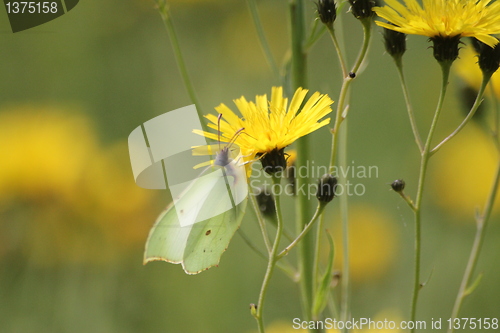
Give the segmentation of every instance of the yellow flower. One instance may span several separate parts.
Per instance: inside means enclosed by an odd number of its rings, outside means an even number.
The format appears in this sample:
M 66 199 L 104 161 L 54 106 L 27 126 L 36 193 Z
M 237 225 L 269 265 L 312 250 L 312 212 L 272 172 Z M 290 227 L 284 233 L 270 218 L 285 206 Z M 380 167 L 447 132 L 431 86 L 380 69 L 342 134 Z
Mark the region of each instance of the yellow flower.
M 447 145 L 442 150 L 431 175 L 433 188 L 432 192 L 437 203 L 453 215 L 452 221 L 462 221 L 474 223 L 474 216 L 476 209 L 483 210 L 493 179 L 498 159 L 493 141 L 489 135 L 476 126 L 468 126 Z M 497 196 L 493 210 L 497 215 L 500 211 L 500 196 Z
M 233 140 L 239 147 L 246 161 L 253 161 L 257 157 L 265 159 L 268 154 L 275 152 L 280 152 L 284 163 L 283 168 L 287 165 L 282 150 L 296 140 L 330 123 L 330 118 L 320 120 L 332 111 L 330 106 L 333 102 L 327 95 L 323 95 L 317 92 L 310 97 L 301 109 L 300 108 L 309 90 L 298 88 L 288 106 L 288 98 L 283 98 L 283 87 L 273 87 L 270 102 L 266 95 L 256 96 L 256 102 L 249 102 L 243 97 L 234 101 L 243 118 L 239 118 L 230 108 L 222 104 L 215 108 L 222 116 L 220 123 L 220 140 L 229 142 Z M 218 131 L 218 117 L 214 115 L 209 115 L 205 117 L 211 122 L 208 126 Z M 194 130 L 194 132 L 214 140 L 219 140 L 219 134 Z
M 104 149 L 97 139 L 97 134 L 88 118 L 83 115 L 64 110 L 25 106 L 19 106 L 0 112 L 0 150 L 2 155 L 0 159 L 0 255 L 12 255 L 29 258 L 30 263 L 48 266 L 62 263 L 107 263 L 129 250 L 137 250 L 147 236 L 148 226 L 144 221 L 152 220 L 156 208 L 152 192 L 140 188 L 135 185 L 129 169 L 122 167 L 129 164 L 125 141 Z
M 57 110 L 26 106 L 19 106 L 0 113 L 0 139 L 1 155 L 0 166 L 0 201 L 7 203 L 15 199 L 39 201 L 59 199 L 66 202 L 76 200 L 78 196 L 77 190 L 79 185 L 80 177 L 86 163 L 97 151 L 97 142 L 86 118 L 76 114 Z
M 374 8 L 375 12 L 381 17 L 390 22 L 388 23 L 376 21 L 379 26 L 404 33 L 422 35 L 432 38 L 439 37 L 445 38 L 462 37 L 474 37 L 486 44 L 492 47 L 498 43 L 497 39 L 490 35 L 500 33 L 500 2 L 488 0 L 423 0 L 423 7 L 415 0 L 405 0 L 406 7 L 396 0 L 385 0 L 388 6 Z

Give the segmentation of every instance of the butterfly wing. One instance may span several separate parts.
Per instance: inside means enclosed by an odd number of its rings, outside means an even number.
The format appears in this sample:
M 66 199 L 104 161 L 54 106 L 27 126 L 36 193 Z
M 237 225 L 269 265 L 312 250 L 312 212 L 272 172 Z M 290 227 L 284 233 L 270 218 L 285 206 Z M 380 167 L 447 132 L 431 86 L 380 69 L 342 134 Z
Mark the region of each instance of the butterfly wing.
M 177 264 L 181 263 L 186 273 L 191 274 L 196 274 L 218 264 L 222 254 L 228 246 L 229 242 L 240 225 L 246 208 L 247 183 L 244 174 L 244 167 L 239 167 L 234 161 L 225 168 L 215 167 L 209 168 L 220 172 L 210 172 L 196 179 L 176 201 L 168 207 L 159 217 L 150 232 L 146 245 L 144 263 L 157 260 L 161 260 Z

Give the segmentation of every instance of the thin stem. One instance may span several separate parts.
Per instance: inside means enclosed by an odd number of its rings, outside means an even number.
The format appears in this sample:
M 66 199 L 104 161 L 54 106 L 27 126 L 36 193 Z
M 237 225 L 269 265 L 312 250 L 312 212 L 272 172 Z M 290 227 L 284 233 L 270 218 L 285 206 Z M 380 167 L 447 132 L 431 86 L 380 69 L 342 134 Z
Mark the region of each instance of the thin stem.
M 409 196 L 408 196 L 402 191 L 397 193 L 406 201 L 406 202 L 410 208 L 414 211 L 416 211 L 416 209 L 415 205 Z
M 428 163 L 430 156 L 430 149 L 432 141 L 442 109 L 443 104 L 447 89 L 450 70 L 452 62 L 440 62 L 442 73 L 442 83 L 441 90 L 437 106 L 421 156 L 421 163 L 415 203 L 415 265 L 413 293 L 411 307 L 411 321 L 415 322 L 418 297 L 421 286 L 420 281 L 421 248 L 421 208 Z M 415 328 L 410 331 L 415 333 Z
M 317 19 L 313 21 L 313 25 L 311 29 L 311 31 L 304 46 L 304 50 L 307 51 L 318 41 L 321 36 L 325 33 L 326 29 L 325 25 L 320 22 L 321 21 Z M 318 26 L 320 27 L 318 30 Z
M 258 222 L 263 238 L 267 251 L 269 254 L 271 251 L 271 246 L 267 229 L 264 218 L 263 218 L 259 208 L 258 205 L 255 195 L 249 195 L 250 199 L 251 202 L 257 218 Z
M 357 74 L 358 71 L 363 62 L 364 61 L 369 48 L 371 38 L 372 26 L 372 20 L 371 18 L 368 18 L 364 19 L 359 20 L 362 24 L 364 37 L 363 35 L 363 44 L 357 59 L 353 67 L 352 66 L 351 72 Z
M 192 102 L 195 104 L 199 118 L 203 120 L 203 113 L 197 95 L 195 91 L 192 83 L 190 79 L 184 59 L 182 54 L 177 36 L 171 17 L 168 4 L 166 0 L 156 0 L 160 14 L 162 18 L 169 36 L 179 70 L 184 83 L 184 85 Z M 204 121 L 202 125 L 203 130 L 207 130 L 208 128 Z
M 472 118 L 475 114 L 481 103 L 484 92 L 491 77 L 491 75 L 488 76 L 484 75 L 483 79 L 475 101 L 471 109 L 466 117 L 458 127 L 447 137 L 437 145 L 430 151 L 431 155 L 438 151 L 444 144 L 450 140 L 460 132 L 467 124 Z
M 474 241 L 468 261 L 452 312 L 451 318 L 452 322 L 458 317 L 463 301 L 468 294 L 469 287 L 471 288 L 470 283 L 472 275 L 473 274 L 479 258 L 486 234 L 487 227 L 499 188 L 500 178 L 500 157 L 499 160 L 496 172 L 488 198 L 484 208 L 482 214 L 476 218 L 477 229 Z M 455 327 L 451 326 L 448 331 L 448 333 L 452 333 Z
M 313 283 L 313 295 L 316 295 L 319 272 L 320 261 L 321 249 L 321 237 L 323 233 L 324 229 L 324 215 L 322 210 L 320 213 L 319 220 L 317 223 L 315 242 L 314 258 L 313 265 L 313 275 L 312 279 Z M 317 320 L 317 318 L 313 318 L 313 320 Z
M 342 77 L 344 77 L 344 78 L 348 76 L 346 63 L 343 54 L 336 36 L 335 31 L 332 24 L 332 26 L 327 26 L 329 32 L 336 50 L 336 51 L 342 71 Z
M 272 54 L 269 44 L 267 41 L 258 10 L 255 0 L 246 0 L 249 7 L 250 11 L 257 33 L 259 40 L 267 62 L 271 69 L 275 78 L 279 80 L 280 76 L 279 70 L 277 65 Z
M 340 207 L 342 227 L 343 251 L 343 264 L 341 284 L 341 315 L 340 320 L 346 323 L 349 319 L 350 307 L 350 279 L 349 236 L 348 209 L 348 196 L 345 192 L 344 195 L 340 196 Z M 348 132 L 347 119 L 345 124 L 341 129 L 339 162 L 341 170 L 346 170 L 347 164 L 347 150 Z M 347 178 L 343 177 L 339 181 L 343 188 L 347 188 Z M 344 332 L 348 332 L 347 326 L 342 331 Z
M 350 85 L 361 65 L 365 59 L 369 46 L 371 38 L 372 20 L 370 19 L 361 20 L 364 34 L 363 43 L 358 56 L 349 74 L 345 75 L 343 81 L 338 101 L 334 126 L 332 133 L 332 143 L 330 164 L 331 173 L 336 162 L 340 129 L 340 125 L 345 119 L 347 115 L 346 102 L 348 95 Z M 349 252 L 348 229 L 347 196 L 342 196 L 346 198 L 341 198 L 341 212 L 342 220 L 344 257 L 342 285 L 341 314 L 341 320 L 347 320 L 349 313 Z M 347 141 L 347 131 L 345 130 L 342 138 L 345 145 Z M 346 165 L 346 155 L 344 155 L 342 161 Z M 353 75 L 348 75 L 352 73 Z
M 277 229 L 274 241 L 271 252 L 269 254 L 269 258 L 267 267 L 266 271 L 259 296 L 256 312 L 254 315 L 258 323 L 259 333 L 265 333 L 264 327 L 263 320 L 262 316 L 264 307 L 264 303 L 266 295 L 272 275 L 278 259 L 277 255 L 283 228 L 283 224 L 281 210 L 280 195 L 274 196 L 276 210 L 277 224 Z M 273 183 L 279 186 L 280 178 L 273 176 Z
M 303 239 L 312 228 L 314 225 L 316 221 L 323 211 L 323 210 L 326 205 L 324 204 L 319 203 L 317 207 L 316 211 L 310 222 L 308 223 L 300 234 L 284 249 L 277 255 L 278 259 L 280 259 L 288 254 L 290 251 L 292 249 Z
M 412 106 L 410 101 L 409 94 L 404 75 L 403 68 L 402 57 L 398 57 L 400 58 L 395 59 L 396 67 L 397 67 L 400 80 L 402 88 L 406 106 L 410 122 L 415 141 L 419 149 L 419 152 L 422 154 L 424 147 L 416 122 Z
M 336 24 L 336 29 L 332 38 L 339 60 L 342 65 L 340 66 L 347 68 L 344 56 L 342 55 L 346 54 L 344 41 L 343 34 L 343 16 L 341 15 L 337 17 Z M 324 227 L 325 220 L 325 216 L 323 213 L 320 217 L 320 220 L 317 227 L 316 244 L 314 260 L 313 281 L 317 282 L 320 273 L 319 270 L 321 244 L 321 235 L 323 231 Z M 346 68 L 343 72 L 343 78 L 348 76 Z M 335 303 L 334 299 L 332 294 L 330 300 L 334 305 Z M 339 12 L 345 3 L 342 3 L 338 9 Z M 333 162 L 330 166 L 330 173 L 333 166 Z M 337 117 L 342 115 L 338 115 L 339 109 L 337 109 Z M 314 288 L 314 293 L 316 293 L 316 288 Z M 333 141 L 332 143 L 332 151 L 333 149 Z M 338 318 L 338 313 L 335 317 Z M 316 283 L 313 285 L 316 286 Z
M 494 138 L 497 144 L 499 143 L 499 138 L 500 118 L 500 113 L 499 102 L 497 98 L 495 96 L 495 89 L 494 84 L 492 81 L 490 84 L 490 91 L 492 98 L 493 102 L 494 116 Z
M 332 130 L 333 137 L 332 140 L 332 145 L 330 163 L 330 169 L 332 169 L 335 164 L 338 146 L 337 142 L 338 140 L 339 129 L 341 124 L 345 118 L 346 114 L 344 114 L 345 105 L 348 94 L 350 84 L 354 78 L 347 75 L 344 77 L 337 105 L 334 127 Z M 372 26 L 371 19 L 365 19 L 361 21 L 362 23 L 364 35 L 363 44 L 357 59 L 354 65 L 351 70 L 351 73 L 356 73 L 366 56 L 367 51 L 370 43 Z

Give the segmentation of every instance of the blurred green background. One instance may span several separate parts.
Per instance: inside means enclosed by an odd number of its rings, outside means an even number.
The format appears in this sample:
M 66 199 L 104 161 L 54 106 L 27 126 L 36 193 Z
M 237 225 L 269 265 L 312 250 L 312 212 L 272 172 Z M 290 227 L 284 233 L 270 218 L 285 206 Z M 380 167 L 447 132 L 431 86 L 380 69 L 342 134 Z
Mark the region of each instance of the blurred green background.
M 135 185 L 128 158 L 127 136 L 136 126 L 162 113 L 191 104 L 182 83 L 164 26 L 152 0 L 110 0 L 102 1 L 81 1 L 71 12 L 47 24 L 13 35 L 4 11 L 0 16 L 0 259 L 0 332 L 253 332 L 256 327 L 247 305 L 256 302 L 266 264 L 236 234 L 219 266 L 195 276 L 185 275 L 180 266 L 159 262 L 142 266 L 142 252 L 149 228 L 170 198 L 167 192 L 140 189 Z M 358 318 L 390 313 L 393 318 L 407 319 L 413 278 L 413 217 L 405 202 L 387 185 L 398 177 L 406 180 L 408 193 L 415 194 L 419 157 L 413 140 L 396 71 L 391 58 L 384 51 L 380 30 L 376 27 L 366 68 L 354 81 L 350 103 L 348 157 L 354 166 L 377 166 L 378 177 L 351 180 L 366 187 L 365 195 L 351 197 L 352 317 Z M 495 159 L 493 144 L 480 125 L 474 123 L 431 160 L 423 217 L 423 246 L 422 279 L 430 278 L 419 299 L 418 319 L 449 318 L 473 239 L 475 206 L 482 206 L 492 178 Z M 171 0 L 171 10 L 188 68 L 205 113 L 222 102 L 233 108 L 232 100 L 243 95 L 250 100 L 257 94 L 270 94 L 272 85 L 280 85 L 267 66 L 245 1 Z M 438 95 L 440 72 L 425 37 L 410 36 L 405 57 L 406 74 L 420 130 L 426 134 Z M 500 239 L 498 200 L 477 270 L 485 273 L 479 287 L 464 303 L 461 317 L 500 318 Z M 325 34 L 309 52 L 309 90 L 327 93 L 336 101 L 341 83 L 338 63 L 329 37 Z M 278 270 L 272 281 L 265 313 L 266 324 L 301 317 L 297 286 Z M 266 33 L 278 64 L 285 60 L 288 47 L 287 0 L 257 1 Z M 442 138 L 456 127 L 464 113 L 459 97 L 463 81 L 454 73 L 436 138 Z M 361 43 L 361 26 L 344 8 L 342 15 L 347 56 L 351 64 Z M 330 138 L 326 127 L 311 135 L 315 165 L 328 163 Z M 341 249 L 337 200 L 328 206 L 327 223 Z M 251 210 L 241 225 L 243 230 L 260 241 Z M 308 23 L 315 19 L 315 3 L 306 1 Z M 287 211 L 293 204 L 292 198 L 286 198 Z

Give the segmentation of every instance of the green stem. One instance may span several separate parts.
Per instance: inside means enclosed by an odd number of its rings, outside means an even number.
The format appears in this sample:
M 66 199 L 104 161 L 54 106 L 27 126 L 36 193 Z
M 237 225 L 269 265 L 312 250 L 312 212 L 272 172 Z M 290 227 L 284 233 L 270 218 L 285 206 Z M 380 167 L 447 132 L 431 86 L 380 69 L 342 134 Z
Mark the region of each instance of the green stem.
M 346 63 L 344 57 L 343 58 L 343 53 L 340 46 L 334 30 L 333 25 L 331 26 L 327 26 L 329 32 L 336 50 L 339 61 L 342 71 L 342 77 L 344 77 L 344 78 L 348 76 Z
M 263 333 L 265 332 L 262 315 L 263 316 L 264 303 L 266 295 L 272 275 L 278 259 L 278 250 L 283 228 L 283 222 L 282 218 L 281 209 L 280 196 L 276 195 L 274 198 L 275 202 L 277 222 L 277 229 L 274 241 L 271 252 L 269 254 L 269 258 L 267 267 L 266 271 L 259 296 L 259 298 L 254 316 L 256 318 L 259 330 L 259 333 Z M 273 183 L 279 187 L 280 182 L 280 178 L 273 176 Z
M 345 118 L 347 112 L 345 112 L 346 102 L 350 85 L 354 78 L 352 78 L 348 75 L 344 76 L 344 77 L 337 105 L 335 122 L 332 131 L 333 136 L 332 141 L 332 145 L 330 163 L 330 169 L 332 170 L 335 164 L 338 146 L 338 139 L 339 129 L 341 124 Z M 371 19 L 365 19 L 361 21 L 362 23 L 364 35 L 363 44 L 357 59 L 354 65 L 351 70 L 352 73 L 356 73 L 364 60 L 370 43 L 371 35 L 371 30 L 372 26 Z
M 357 74 L 358 71 L 363 62 L 364 61 L 369 48 L 371 38 L 372 26 L 372 20 L 371 18 L 368 18 L 364 19 L 359 20 L 362 24 L 364 37 L 363 35 L 363 44 L 357 59 L 353 67 L 352 66 L 351 72 Z
M 402 57 L 398 57 L 400 58 L 395 59 L 396 67 L 397 67 L 400 80 L 407 110 L 411 126 L 414 136 L 415 141 L 421 154 L 424 148 L 422 140 L 418 129 L 410 100 L 408 91 L 405 79 L 403 70 Z
M 344 195 L 341 199 L 341 206 L 343 238 L 343 275 L 342 279 L 341 320 L 347 320 L 349 313 L 349 245 L 348 237 L 349 237 L 348 227 L 347 196 Z M 354 78 L 347 74 L 344 77 L 338 101 L 334 126 L 332 133 L 332 142 L 330 164 L 330 172 L 333 172 L 333 168 L 336 162 L 340 130 L 340 126 L 347 116 L 346 101 L 348 97 L 349 88 L 351 83 Z M 356 74 L 364 60 L 368 51 L 371 38 L 372 20 L 370 19 L 361 20 L 364 34 L 364 37 L 362 46 L 358 56 L 350 72 Z M 347 141 L 347 130 L 345 130 L 342 139 L 345 146 Z M 346 161 L 346 154 L 341 161 L 345 167 Z M 343 155 L 347 148 L 344 147 Z M 338 51 L 342 50 L 338 46 Z M 340 181 L 345 183 L 345 180 Z
M 318 20 L 314 20 L 313 24 L 312 25 L 311 31 L 304 46 L 304 49 L 306 52 L 310 50 L 314 45 L 321 37 L 325 32 L 327 27 Z M 320 27 L 318 30 L 318 26 Z
M 430 151 L 431 155 L 438 151 L 444 144 L 450 140 L 460 132 L 467 124 L 472 118 L 475 114 L 481 103 L 483 98 L 484 92 L 491 77 L 491 75 L 487 76 L 483 76 L 483 79 L 475 101 L 471 109 L 466 117 L 458 127 L 447 137 L 437 145 Z
M 179 70 L 184 83 L 184 85 L 192 102 L 195 104 L 199 118 L 203 120 L 203 114 L 202 109 L 191 81 L 188 74 L 186 65 L 182 54 L 177 36 L 171 17 L 168 4 L 166 0 L 156 0 L 160 14 L 162 18 L 169 36 Z M 208 128 L 205 122 L 202 122 L 202 126 L 203 130 L 207 130 Z
M 477 229 L 474 241 L 468 261 L 452 312 L 451 318 L 452 322 L 458 317 L 462 303 L 465 298 L 469 293 L 468 291 L 471 287 L 470 282 L 479 258 L 486 234 L 487 227 L 499 188 L 500 178 L 500 157 L 499 160 L 496 172 L 488 198 L 484 208 L 482 214 L 476 218 L 476 223 Z M 451 333 L 455 330 L 453 326 L 449 328 L 448 333 Z
M 406 202 L 410 208 L 414 211 L 416 211 L 416 209 L 415 205 L 410 197 L 406 195 L 403 191 L 402 191 L 398 193 Z
M 333 26 L 328 28 L 334 44 L 343 74 L 342 78 L 348 76 L 347 69 L 347 63 L 346 65 L 344 54 L 346 54 L 343 36 L 343 16 L 338 16 L 336 22 L 337 29 L 336 30 L 337 34 L 333 30 Z M 320 220 L 317 227 L 316 240 L 316 245 L 314 259 L 313 281 L 319 281 L 319 270 L 321 246 L 322 240 L 321 236 L 323 232 L 325 220 L 325 216 L 323 213 L 320 217 Z M 329 303 L 335 304 L 334 300 L 333 295 L 330 295 L 330 299 Z M 339 318 L 337 310 L 335 313 L 335 318 Z M 343 6 L 342 4 L 338 10 L 338 12 Z M 333 166 L 333 164 L 330 164 L 330 170 Z M 314 286 L 314 294 L 316 293 L 316 289 Z M 336 37 L 340 35 L 340 38 Z M 313 285 L 316 286 L 316 283 Z M 333 147 L 333 141 L 332 144 Z
M 292 67 L 292 86 L 294 90 L 300 87 L 306 87 L 306 52 L 304 48 L 305 34 L 304 5 L 304 0 L 289 0 L 290 23 L 292 59 L 291 63 Z M 311 320 L 312 312 L 313 286 L 313 268 L 314 234 L 308 233 L 299 244 L 298 265 L 300 277 L 300 291 L 304 320 Z M 309 220 L 310 212 L 309 202 L 307 194 L 300 190 L 297 194 L 296 217 L 296 229 L 297 233 L 301 233 Z M 296 166 L 299 171 L 301 167 L 306 167 L 309 158 L 309 146 L 308 137 L 306 136 L 299 139 L 296 144 L 297 154 Z M 297 177 L 297 188 L 308 188 L 309 179 L 306 177 Z
M 411 321 L 415 322 L 418 297 L 421 286 L 420 281 L 421 248 L 421 210 L 424 186 L 426 177 L 428 162 L 431 155 L 430 152 L 433 135 L 434 135 L 442 108 L 447 89 L 450 70 L 452 62 L 440 62 L 442 73 L 442 83 L 441 90 L 437 106 L 423 150 L 421 154 L 421 161 L 415 206 L 415 266 L 413 292 L 411 307 Z M 415 328 L 410 331 L 415 333 Z
M 314 225 L 316 221 L 323 211 L 326 205 L 321 203 L 319 203 L 317 207 L 316 211 L 310 222 L 309 222 L 298 236 L 283 250 L 279 253 L 278 258 L 279 259 L 280 259 L 288 254 L 290 250 L 294 248 L 308 233 L 312 228 Z
M 255 0 L 246 0 L 249 7 L 250 11 L 257 33 L 259 40 L 267 62 L 270 67 L 272 71 L 274 76 L 279 80 L 280 76 L 278 67 L 275 61 L 273 56 L 269 45 L 266 38 Z
M 263 238 L 268 254 L 269 253 L 271 252 L 271 246 L 269 237 L 266 226 L 265 221 L 260 211 L 255 195 L 250 194 L 249 196 L 255 213 L 257 218 L 258 222 Z
M 340 319 L 344 322 L 349 321 L 350 311 L 350 269 L 349 246 L 349 234 L 348 211 L 348 196 L 345 192 L 340 198 L 340 206 L 342 230 L 343 248 L 343 266 L 341 284 L 341 315 Z M 341 129 L 340 144 L 339 164 L 342 170 L 345 170 L 347 165 L 347 149 L 348 131 L 347 120 L 346 123 Z M 347 178 L 341 178 L 340 183 L 344 189 L 346 188 Z M 344 328 L 342 332 L 348 332 L 348 328 Z

